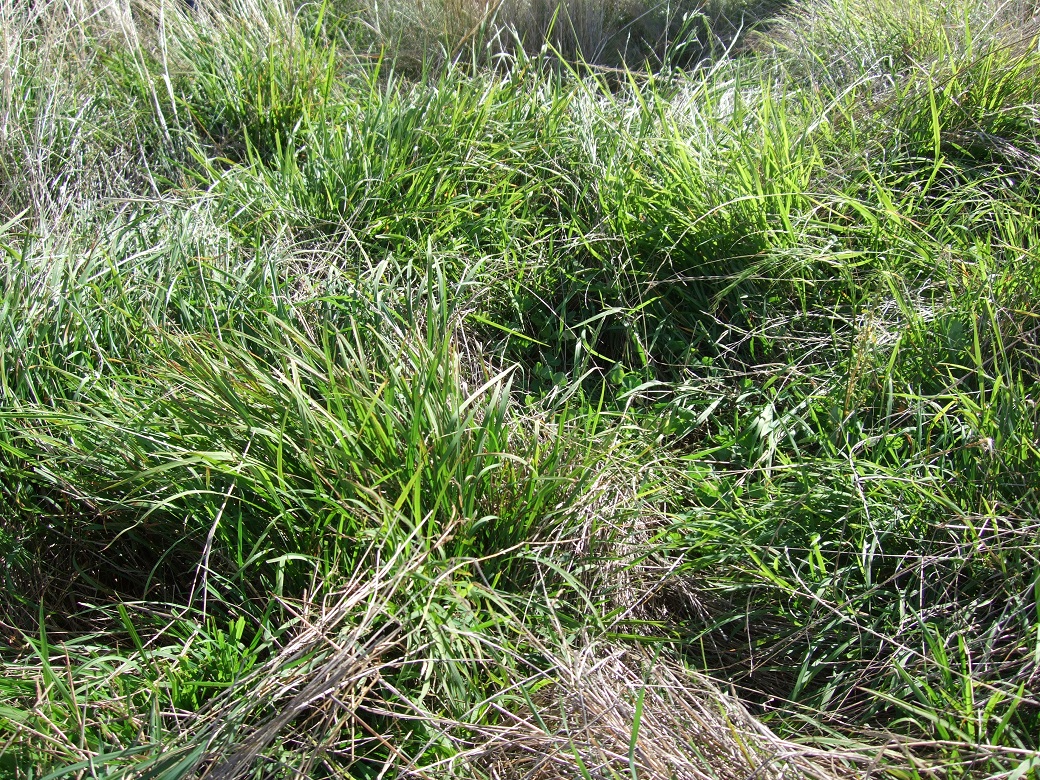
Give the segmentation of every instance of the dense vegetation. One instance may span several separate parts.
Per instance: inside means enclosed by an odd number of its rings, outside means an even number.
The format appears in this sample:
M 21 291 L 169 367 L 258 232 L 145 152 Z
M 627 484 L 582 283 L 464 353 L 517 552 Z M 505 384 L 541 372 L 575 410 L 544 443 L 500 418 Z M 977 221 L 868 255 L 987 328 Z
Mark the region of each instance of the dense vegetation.
M 1035 4 L 1010 0 L 827 0 L 681 7 L 587 0 L 476 5 L 459 0 L 288 5 L 283 0 L 0 0 L 0 671 L 0 777 L 839 778 L 1040 778 L 1040 42 Z

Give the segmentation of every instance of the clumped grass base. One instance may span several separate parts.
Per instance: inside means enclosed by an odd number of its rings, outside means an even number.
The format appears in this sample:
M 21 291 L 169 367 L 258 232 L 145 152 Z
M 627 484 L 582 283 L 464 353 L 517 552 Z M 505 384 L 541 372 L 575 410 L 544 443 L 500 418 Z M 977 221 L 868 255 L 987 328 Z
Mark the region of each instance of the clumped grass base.
M 1029 4 L 816 2 L 778 6 L 449 5 L 0 2 L 0 628 L 0 777 L 325 777 L 1030 778 L 1040 776 L 1040 394 L 1038 204 L 1040 80 L 1034 9 Z

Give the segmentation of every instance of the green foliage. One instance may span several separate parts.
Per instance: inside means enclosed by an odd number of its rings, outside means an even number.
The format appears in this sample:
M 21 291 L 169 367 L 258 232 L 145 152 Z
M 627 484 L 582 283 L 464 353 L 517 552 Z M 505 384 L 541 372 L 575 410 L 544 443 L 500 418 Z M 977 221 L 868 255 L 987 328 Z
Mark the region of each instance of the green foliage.
M 1037 50 L 1029 9 L 1015 4 L 814 2 L 791 7 L 475 6 L 94 3 L 82 6 L 0 3 L 0 566 L 0 777 L 535 776 L 770 776 L 833 776 L 1032 778 L 1038 770 L 1040 427 Z M 741 12 L 776 15 L 746 42 L 734 33 Z M 713 675 L 733 690 L 724 695 L 697 674 Z

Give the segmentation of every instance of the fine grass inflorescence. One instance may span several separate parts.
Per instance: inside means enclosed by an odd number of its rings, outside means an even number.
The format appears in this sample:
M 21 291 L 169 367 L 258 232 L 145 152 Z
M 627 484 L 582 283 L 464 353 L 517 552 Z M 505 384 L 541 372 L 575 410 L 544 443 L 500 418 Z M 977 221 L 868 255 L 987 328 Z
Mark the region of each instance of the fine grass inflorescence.
M 644 3 L 640 0 L 324 0 L 0 0 L 0 779 L 79 778 L 776 778 L 1040 778 L 1040 26 L 1034 2 L 965 0 Z

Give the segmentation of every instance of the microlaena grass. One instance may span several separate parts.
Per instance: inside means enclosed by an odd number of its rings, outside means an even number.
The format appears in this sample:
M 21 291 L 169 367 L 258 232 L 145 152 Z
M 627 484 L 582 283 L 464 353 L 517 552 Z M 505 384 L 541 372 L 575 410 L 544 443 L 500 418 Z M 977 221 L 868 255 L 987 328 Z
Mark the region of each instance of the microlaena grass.
M 79 771 L 84 760 L 115 772 L 184 777 L 203 764 L 230 778 L 251 770 L 257 760 L 325 762 L 319 752 L 351 750 L 356 766 L 377 768 L 392 762 L 462 761 L 458 731 L 475 712 L 495 711 L 498 686 L 515 674 L 521 691 L 551 680 L 552 637 L 575 617 L 550 611 L 533 622 L 531 612 L 573 593 L 589 603 L 578 580 L 552 559 L 575 544 L 566 525 L 606 488 L 583 483 L 596 474 L 589 456 L 601 456 L 593 422 L 579 448 L 559 437 L 573 427 L 563 415 L 538 433 L 526 460 L 518 456 L 526 428 L 510 424 L 504 376 L 463 376 L 444 328 L 452 325 L 443 277 L 428 278 L 408 321 L 424 324 L 425 336 L 394 329 L 400 315 L 375 307 L 360 287 L 353 297 L 297 302 L 282 315 L 300 314 L 299 328 L 258 302 L 250 332 L 220 326 L 203 339 L 182 334 L 152 345 L 149 365 L 132 384 L 123 376 L 99 377 L 69 405 L 21 403 L 5 413 L 5 455 L 29 464 L 38 521 L 57 520 L 44 495 L 49 483 L 85 511 L 64 513 L 64 528 L 38 528 L 23 544 L 88 544 L 91 536 L 112 540 L 101 552 L 113 567 L 140 562 L 141 547 L 196 549 L 201 564 L 187 581 L 169 583 L 174 601 L 130 615 L 146 605 L 119 605 L 119 622 L 106 631 L 126 636 L 129 650 L 87 660 L 105 637 L 87 634 L 62 646 L 71 688 L 57 672 L 47 629 L 22 638 L 27 655 L 10 669 L 13 701 L 31 694 L 23 682 L 41 674 L 48 693 L 40 714 L 11 721 L 19 741 L 37 733 L 44 741 L 16 755 L 22 765 L 68 763 L 62 773 Z M 83 571 L 96 597 L 149 591 L 149 582 Z M 357 688 L 349 723 L 327 692 Z M 312 602 L 346 574 L 344 602 Z M 317 744 L 290 726 L 299 719 L 319 726 Z M 65 619 L 105 625 L 102 608 Z M 336 640 L 334 629 L 349 613 L 363 618 Z M 325 649 L 332 640 L 358 656 L 358 664 Z M 249 592 L 269 592 L 268 606 L 250 606 Z M 183 722 L 183 707 L 201 707 L 197 721 Z M 148 578 L 170 576 L 158 561 Z M 311 639 L 292 640 L 298 624 Z M 442 733 L 412 724 L 418 717 Z M 152 714 L 145 728 L 138 707 Z M 314 608 L 324 616 L 310 629 Z M 279 700 L 299 687 L 286 706 Z
M 1028 15 L 1015 6 L 821 3 L 791 9 L 751 45 L 690 72 L 601 71 L 565 62 L 573 52 L 549 34 L 544 56 L 501 58 L 443 43 L 412 70 L 401 53 L 379 49 L 363 8 L 243 4 L 44 4 L 3 4 L 0 361 L 0 552 L 5 572 L 0 774 L 163 776 L 755 776 L 1028 777 L 1037 773 L 1036 448 L 1036 57 Z M 718 691 L 691 668 L 713 673 L 732 693 Z

